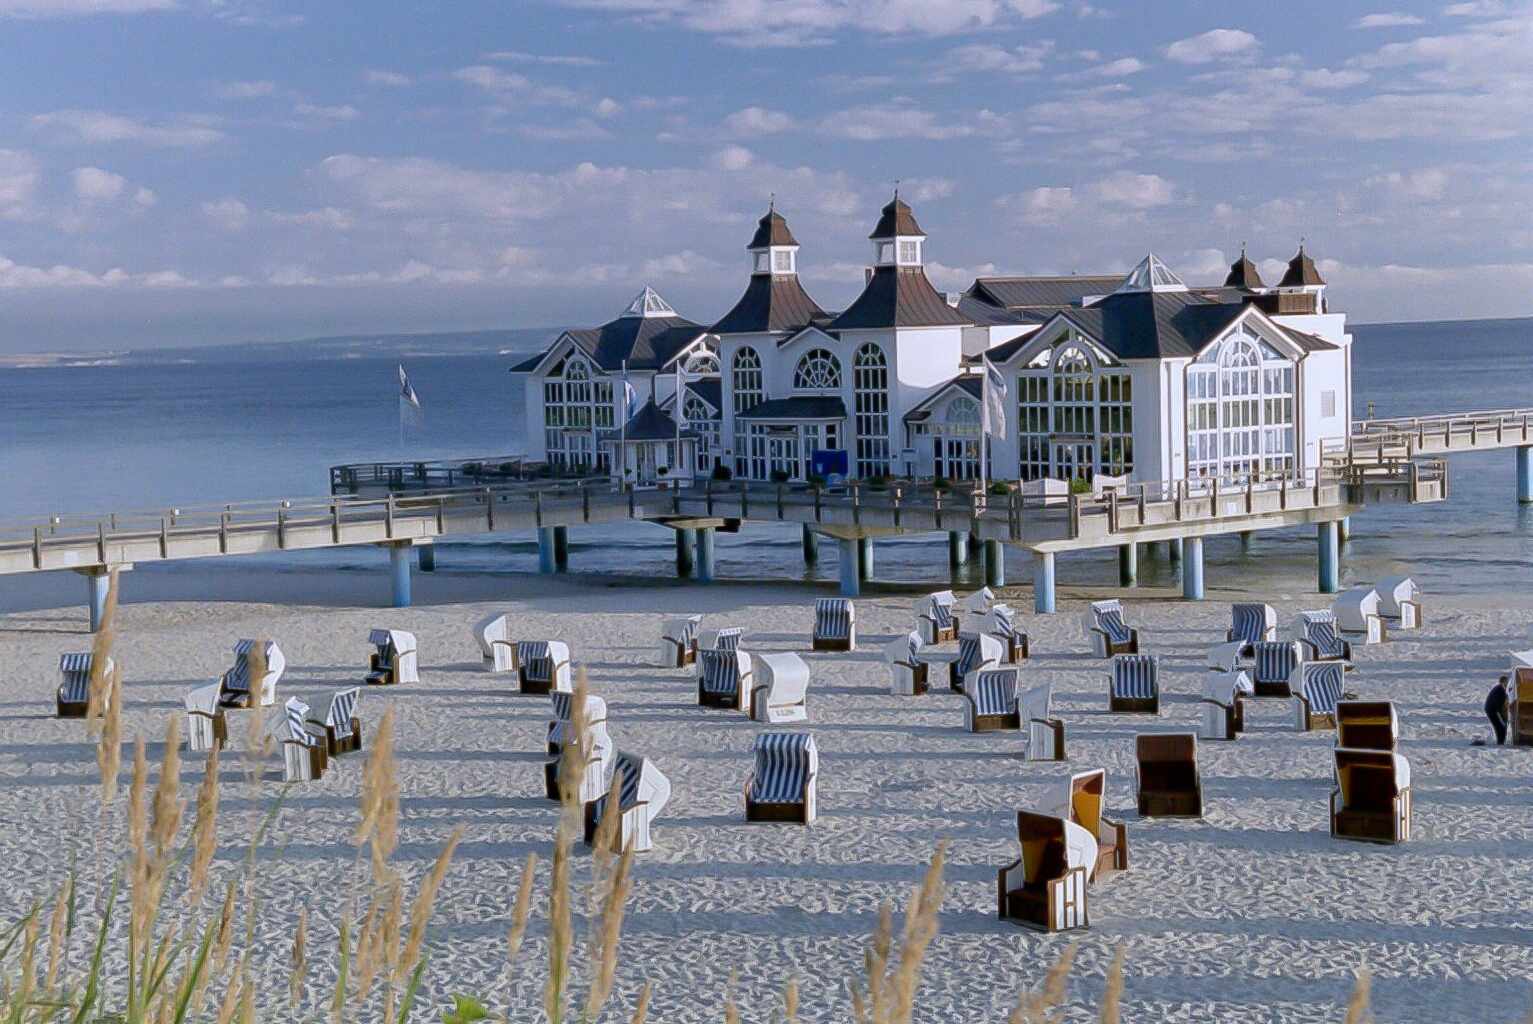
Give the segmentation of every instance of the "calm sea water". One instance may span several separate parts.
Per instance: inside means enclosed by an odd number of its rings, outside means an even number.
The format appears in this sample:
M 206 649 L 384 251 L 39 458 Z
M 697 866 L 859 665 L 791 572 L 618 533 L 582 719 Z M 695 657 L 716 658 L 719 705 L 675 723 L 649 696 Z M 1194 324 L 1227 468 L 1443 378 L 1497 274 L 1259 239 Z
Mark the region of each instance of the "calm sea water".
M 393 358 L 251 363 L 225 362 L 213 351 L 186 365 L 0 369 L 0 456 L 7 471 L 1 518 L 324 495 L 329 464 L 401 456 Z M 1430 593 L 1527 592 L 1533 587 L 1533 509 L 1516 505 L 1511 451 L 1453 457 L 1451 500 L 1435 506 L 1372 506 L 1354 518 L 1354 536 L 1344 551 L 1344 583 L 1408 569 Z M 1533 405 L 1533 320 L 1359 327 L 1354 353 L 1356 410 L 1389 416 Z M 407 368 L 426 409 L 422 422 L 407 429 L 403 451 L 411 458 L 467 458 L 523 452 L 521 395 L 507 371 L 509 356 L 457 356 L 411 358 Z M 1211 587 L 1256 573 L 1275 594 L 1313 589 L 1315 552 L 1312 528 L 1261 533 L 1247 551 L 1232 537 L 1207 544 L 1207 574 Z M 837 572 L 833 551 L 827 548 L 818 568 L 803 565 L 796 526 L 760 526 L 717 538 L 720 576 L 831 579 Z M 572 572 L 651 574 L 672 571 L 672 533 L 662 527 L 636 526 L 571 531 Z M 528 571 L 536 566 L 533 538 L 511 536 L 442 545 L 437 562 L 441 572 Z M 945 540 L 935 537 L 880 540 L 874 565 L 879 579 L 947 581 Z M 258 558 L 266 564 L 376 570 L 385 560 L 377 549 L 363 548 Z M 1117 564 L 1111 552 L 1062 557 L 1058 573 L 1063 584 L 1114 584 Z M 1148 585 L 1173 585 L 1179 570 L 1153 551 L 1141 557 L 1141 580 Z M 186 569 L 239 568 L 233 559 L 185 565 Z M 1031 567 L 1013 553 L 1010 576 L 1023 581 Z M 980 571 L 978 563 L 961 571 L 958 583 L 974 582 Z

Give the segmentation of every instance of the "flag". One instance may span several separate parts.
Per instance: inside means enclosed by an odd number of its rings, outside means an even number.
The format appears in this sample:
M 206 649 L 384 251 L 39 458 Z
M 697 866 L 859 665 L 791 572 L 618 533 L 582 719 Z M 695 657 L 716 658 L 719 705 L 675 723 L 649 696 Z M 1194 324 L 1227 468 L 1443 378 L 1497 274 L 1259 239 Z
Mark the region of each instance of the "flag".
M 988 357 L 983 357 L 983 392 L 982 429 L 985 434 L 1002 440 L 1006 438 L 1005 400 L 1007 393 L 1006 383 L 1002 375 L 990 362 Z
M 686 417 L 683 405 L 684 399 L 684 377 L 682 364 L 679 359 L 676 365 L 675 400 L 675 419 L 679 431 L 687 429 Z
M 400 383 L 400 399 L 401 403 L 407 404 L 417 410 L 421 408 L 420 398 L 410 382 L 402 364 L 398 364 L 398 375 Z
M 622 364 L 622 379 L 623 399 L 625 412 L 624 423 L 632 419 L 637 410 L 637 392 L 630 382 L 625 360 Z

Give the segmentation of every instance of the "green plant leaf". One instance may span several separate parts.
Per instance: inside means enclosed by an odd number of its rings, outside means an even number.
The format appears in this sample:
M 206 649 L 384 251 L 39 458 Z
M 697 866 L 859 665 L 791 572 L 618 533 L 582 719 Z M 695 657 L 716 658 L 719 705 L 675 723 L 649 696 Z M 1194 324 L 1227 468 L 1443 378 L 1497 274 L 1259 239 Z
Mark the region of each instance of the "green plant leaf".
M 451 995 L 454 1005 L 452 1009 L 444 1013 L 443 1024 L 468 1024 L 475 1021 L 489 1020 L 491 1015 L 479 999 L 455 993 Z

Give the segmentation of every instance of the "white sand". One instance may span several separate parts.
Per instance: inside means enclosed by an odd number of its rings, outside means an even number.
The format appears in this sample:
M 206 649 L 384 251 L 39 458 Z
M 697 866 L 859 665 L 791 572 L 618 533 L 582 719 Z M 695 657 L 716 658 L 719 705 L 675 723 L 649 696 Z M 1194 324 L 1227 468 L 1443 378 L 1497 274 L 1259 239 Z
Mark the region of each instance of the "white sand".
M 717 1021 L 732 970 L 746 1020 L 766 1021 L 784 980 L 800 979 L 804 1021 L 850 1021 L 847 992 L 882 900 L 902 904 L 940 838 L 951 839 L 947 898 L 925 976 L 918 1021 L 1003 1021 L 1013 1000 L 1073 938 L 1079 940 L 1069 1020 L 1089 1020 L 1115 946 L 1127 944 L 1125 1021 L 1337 1021 L 1359 965 L 1374 971 L 1376 1020 L 1480 1023 L 1519 1019 L 1533 1003 L 1533 936 L 1527 909 L 1533 886 L 1531 750 L 1469 747 L 1488 731 L 1479 704 L 1530 620 L 1527 603 L 1427 600 L 1427 628 L 1360 651 L 1349 689 L 1397 702 L 1415 786 L 1414 840 L 1396 848 L 1331 840 L 1326 826 L 1332 732 L 1293 733 L 1285 701 L 1248 703 L 1246 734 L 1236 742 L 1199 744 L 1206 813 L 1202 821 L 1139 820 L 1133 809 L 1132 744 L 1137 731 L 1196 728 L 1204 651 L 1223 636 L 1231 593 L 1198 605 L 1122 591 L 1148 651 L 1162 655 L 1162 715 L 1107 715 L 1105 663 L 1087 658 L 1073 599 L 1055 616 L 1027 619 L 1034 649 L 1023 683 L 1050 679 L 1067 726 L 1067 764 L 1022 762 L 1017 734 L 964 732 L 961 697 L 940 688 L 921 698 L 891 697 L 880 646 L 913 623 L 909 593 L 859 600 L 860 651 L 851 655 L 807 652 L 812 591 L 800 588 L 609 587 L 590 579 L 416 577 L 418 594 L 435 604 L 398 611 L 355 606 L 382 596 L 374 577 L 218 572 L 129 576 L 128 595 L 247 593 L 291 602 L 125 604 L 117 650 L 127 683 L 126 733 L 158 737 L 187 687 L 216 677 L 235 638 L 262 634 L 280 642 L 289 663 L 280 694 L 307 696 L 360 680 L 369 626 L 396 625 L 420 636 L 421 684 L 364 691 L 360 709 L 368 734 L 386 706 L 394 709 L 402 789 L 401 863 L 413 885 L 457 823 L 468 831 L 439 903 L 427 1007 L 454 991 L 480 994 L 518 1020 L 540 1019 L 544 872 L 532 934 L 512 972 L 504 964 L 504 938 L 522 858 L 549 848 L 557 808 L 541 795 L 547 700 L 513 693 L 514 678 L 483 673 L 468 626 L 491 608 L 513 610 L 520 635 L 565 639 L 608 704 L 615 743 L 653 758 L 673 782 L 673 800 L 654 827 L 656 850 L 639 857 L 613 1008 L 604 1019 L 624 1019 L 644 978 L 657 981 L 652 1021 Z M 0 861 L 8 865 L 0 908 L 9 919 L 35 897 L 49 898 L 72 861 L 94 865 L 95 762 L 81 723 L 51 717 L 57 654 L 89 647 L 80 607 L 0 616 Z M 697 708 L 692 672 L 652 667 L 661 617 L 691 610 L 746 629 L 748 649 L 801 651 L 811 667 L 810 722 L 821 752 L 820 820 L 812 826 L 745 824 L 742 793 L 757 725 L 737 713 Z M 1016 857 L 1014 814 L 1063 773 L 1105 766 L 1113 815 L 1128 822 L 1131 870 L 1091 889 L 1089 931 L 1047 937 L 995 919 L 996 869 Z M 293 789 L 260 856 L 281 865 L 267 881 L 266 956 L 280 963 L 298 903 L 338 917 L 356 852 L 349 845 L 364 762 L 352 754 L 322 780 Z M 225 766 L 222 865 L 235 871 L 252 817 L 236 757 Z M 268 804 L 282 789 L 275 757 L 260 788 Z M 315 928 L 309 948 L 333 951 L 333 929 Z M 1321 599 L 1277 602 L 1283 621 Z M 230 714 L 236 750 L 244 746 L 242 713 Z M 189 797 L 201 772 L 191 763 L 182 781 Z M 1019 611 L 1031 605 L 1025 589 L 1011 595 Z

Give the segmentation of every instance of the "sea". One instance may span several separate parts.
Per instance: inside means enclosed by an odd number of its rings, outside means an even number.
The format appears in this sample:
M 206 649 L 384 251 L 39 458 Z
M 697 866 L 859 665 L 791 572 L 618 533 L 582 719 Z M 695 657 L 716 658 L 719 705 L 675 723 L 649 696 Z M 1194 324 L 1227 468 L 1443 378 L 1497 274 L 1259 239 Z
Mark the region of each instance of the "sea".
M 396 357 L 371 353 L 348 358 L 253 359 L 238 351 L 186 349 L 175 360 L 0 368 L 0 465 L 5 466 L 0 529 L 26 528 L 46 517 L 324 496 L 332 464 L 401 458 L 481 460 L 532 451 L 523 430 L 523 391 L 508 371 L 518 356 L 493 353 L 412 354 L 403 361 L 422 403 L 421 414 L 400 431 Z M 1408 571 L 1428 594 L 1527 594 L 1533 591 L 1533 506 L 1517 505 L 1511 450 L 1452 456 L 1450 498 L 1440 504 L 1369 506 L 1356 515 L 1343 554 L 1343 585 Z M 1354 411 L 1383 417 L 1533 407 L 1533 319 L 1354 326 Z M 1210 590 L 1226 585 L 1297 594 L 1315 588 L 1316 548 L 1313 527 L 1262 532 L 1245 545 L 1234 537 L 1212 539 L 1205 546 L 1205 573 Z M 804 563 L 797 525 L 748 524 L 736 535 L 717 535 L 717 574 L 722 579 L 827 581 L 838 575 L 834 550 L 827 544 L 817 565 Z M 571 528 L 570 574 L 648 576 L 674 573 L 673 533 L 661 526 Z M 977 585 L 984 576 L 978 560 L 950 573 L 944 535 L 878 540 L 874 578 L 901 583 Z M 438 573 L 511 574 L 536 570 L 534 537 L 506 535 L 444 542 L 437 550 Z M 179 563 L 164 571 L 236 571 L 250 564 L 272 569 L 382 570 L 387 556 L 373 547 L 270 554 Z M 1106 550 L 1061 556 L 1057 572 L 1062 586 L 1116 586 L 1116 554 Z M 1141 586 L 1177 586 L 1180 569 L 1160 544 L 1140 556 Z M 1007 571 L 1012 582 L 1027 582 L 1031 563 L 1014 551 Z

